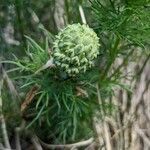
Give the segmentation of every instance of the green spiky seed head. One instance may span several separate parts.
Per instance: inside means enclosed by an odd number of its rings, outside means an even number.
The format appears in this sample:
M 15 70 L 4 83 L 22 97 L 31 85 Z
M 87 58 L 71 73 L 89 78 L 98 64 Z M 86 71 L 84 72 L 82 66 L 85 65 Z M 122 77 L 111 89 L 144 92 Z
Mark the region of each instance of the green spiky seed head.
M 86 25 L 74 24 L 72 25 L 68 25 L 66 28 L 59 32 L 54 43 L 53 49 L 53 53 L 54 63 L 70 76 L 73 76 L 79 73 L 84 72 L 89 68 L 92 67 L 94 62 L 93 61 L 97 56 L 99 53 L 99 39 L 94 31 Z

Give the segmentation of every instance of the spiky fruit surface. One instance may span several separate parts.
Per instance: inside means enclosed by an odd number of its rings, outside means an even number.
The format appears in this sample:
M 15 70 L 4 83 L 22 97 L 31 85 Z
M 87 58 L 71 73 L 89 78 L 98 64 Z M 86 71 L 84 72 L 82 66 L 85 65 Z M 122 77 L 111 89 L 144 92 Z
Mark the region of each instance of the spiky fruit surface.
M 92 67 L 94 62 L 93 61 L 97 56 L 99 53 L 99 39 L 94 31 L 86 25 L 74 24 L 72 25 L 68 25 L 66 28 L 59 32 L 59 33 L 56 37 L 56 39 L 54 43 L 53 50 L 54 63 L 70 76 L 73 76 L 79 73 L 84 72 L 89 68 Z

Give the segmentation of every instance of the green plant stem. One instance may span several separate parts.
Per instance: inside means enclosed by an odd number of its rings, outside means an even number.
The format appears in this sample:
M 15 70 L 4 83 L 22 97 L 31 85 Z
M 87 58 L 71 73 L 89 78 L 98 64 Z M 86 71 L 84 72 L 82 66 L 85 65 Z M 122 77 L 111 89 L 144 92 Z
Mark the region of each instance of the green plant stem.
M 22 8 L 22 1 L 20 0 L 15 0 L 15 5 L 16 13 L 18 21 L 18 25 L 21 37 L 23 46 L 21 47 L 26 48 L 27 44 L 26 46 L 26 40 L 24 36 L 24 27 L 23 20 L 21 16 L 22 14 L 22 10 L 21 12 Z
M 84 12 L 82 5 L 79 5 L 79 10 L 81 18 L 83 24 L 87 24 L 87 23 Z
M 105 70 L 104 71 L 104 72 L 101 77 L 101 80 L 104 80 L 107 76 L 107 72 L 108 74 L 109 70 L 114 62 L 118 53 L 118 46 L 120 42 L 120 38 L 118 37 L 117 37 L 113 48 L 110 50 L 110 58 L 109 59 L 111 60 L 108 61 L 108 65 L 107 65 Z
M 69 3 L 68 0 L 65 0 L 65 5 L 67 17 L 68 24 L 72 23 L 71 22 L 70 17 L 69 7 Z
M 103 105 L 104 104 L 101 97 L 99 85 L 97 83 L 96 85 L 97 93 L 98 101 L 100 108 L 101 117 L 104 117 L 105 115 L 105 111 Z
M 115 3 L 111 0 L 109 0 L 111 5 L 114 10 L 115 12 L 116 10 L 114 4 Z

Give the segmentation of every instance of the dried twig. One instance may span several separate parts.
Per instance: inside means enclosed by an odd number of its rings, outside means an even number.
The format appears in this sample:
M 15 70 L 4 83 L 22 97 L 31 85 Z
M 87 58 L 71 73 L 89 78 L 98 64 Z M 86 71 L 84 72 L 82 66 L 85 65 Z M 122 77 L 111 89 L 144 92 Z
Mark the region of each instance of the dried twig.
M 2 71 L 3 77 L 6 82 L 9 89 L 13 97 L 13 99 L 17 99 L 16 98 L 20 100 L 19 94 L 18 93 L 12 81 L 9 77 L 7 73 L 3 67 L 2 66 Z
M 19 137 L 20 128 L 18 126 L 15 130 L 15 136 L 16 146 L 16 150 L 21 150 L 20 135 Z
M 105 134 L 106 148 L 108 150 L 112 150 L 112 145 L 110 135 L 110 131 L 107 123 L 105 121 L 103 125 L 104 127 L 103 126 Z
M 136 127 L 135 130 L 140 136 L 141 137 L 142 137 L 146 144 L 150 147 L 150 140 L 145 134 L 139 127 Z
M 65 5 L 64 0 L 56 0 L 55 3 L 54 17 L 55 23 L 58 29 L 63 29 L 65 25 Z
M 15 136 L 16 144 L 16 150 L 21 150 L 20 138 L 19 135 L 18 131 L 16 131 L 16 136 L 15 134 L 16 138 Z
M 57 149 L 71 148 L 75 147 L 76 148 L 87 146 L 91 144 L 94 140 L 94 138 L 91 138 L 85 141 L 82 141 L 77 143 L 69 144 L 59 145 L 47 144 L 40 140 L 39 139 L 40 142 L 45 148 L 50 149 L 54 149 L 59 148 Z
M 41 145 L 38 139 L 34 134 L 31 139 L 32 142 L 36 150 L 43 150 Z
M 11 147 L 9 141 L 8 135 L 7 132 L 6 125 L 3 113 L 2 112 L 2 105 L 3 107 L 2 100 L 2 93 L 1 93 L 3 85 L 3 78 L 4 80 L 3 76 L 2 79 L 0 81 L 0 118 L 1 124 L 2 134 L 4 141 L 5 147 L 9 149 L 11 149 Z
M 28 92 L 24 101 L 21 105 L 21 112 L 25 112 L 24 111 L 32 101 L 36 94 L 39 88 L 39 87 L 35 85 L 36 86 L 33 86 L 29 92 Z
M 21 150 L 20 136 L 20 132 L 24 130 L 25 126 L 25 122 L 26 123 L 23 119 L 22 122 L 20 126 L 18 127 L 16 127 L 15 132 L 15 138 L 16 146 L 16 150 Z

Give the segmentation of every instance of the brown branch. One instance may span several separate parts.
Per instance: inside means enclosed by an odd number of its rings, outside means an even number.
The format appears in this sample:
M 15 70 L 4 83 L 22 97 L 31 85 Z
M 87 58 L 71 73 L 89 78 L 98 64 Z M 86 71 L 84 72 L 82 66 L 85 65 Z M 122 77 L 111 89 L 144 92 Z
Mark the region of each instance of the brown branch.
M 35 150 L 43 150 L 43 149 L 38 139 L 34 134 L 31 138 L 31 140 L 35 148 Z
M 3 107 L 2 100 L 2 93 L 1 93 L 3 85 L 3 76 L 0 82 L 0 119 L 2 132 L 2 136 L 4 140 L 5 147 L 9 149 L 11 149 L 11 147 L 9 141 L 8 135 L 6 127 L 6 125 L 3 113 L 2 112 L 2 105 Z
M 135 130 L 139 135 L 141 138 L 142 136 L 142 138 L 149 147 L 150 147 L 150 140 L 145 134 L 139 127 L 136 127 Z
M 90 138 L 90 139 L 83 141 L 71 144 L 66 144 L 62 145 L 64 144 L 57 145 L 51 144 L 47 144 L 42 141 L 39 139 L 40 143 L 46 148 L 48 149 L 52 149 L 59 148 L 57 149 L 71 148 L 75 148 L 87 146 L 91 144 L 94 140 L 94 138 Z
M 33 86 L 27 94 L 25 99 L 21 105 L 21 112 L 24 112 L 27 107 L 28 107 L 34 98 L 37 93 L 37 92 L 39 89 L 39 87 L 35 85 L 36 86 Z

